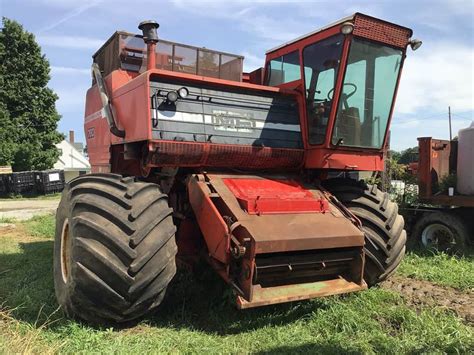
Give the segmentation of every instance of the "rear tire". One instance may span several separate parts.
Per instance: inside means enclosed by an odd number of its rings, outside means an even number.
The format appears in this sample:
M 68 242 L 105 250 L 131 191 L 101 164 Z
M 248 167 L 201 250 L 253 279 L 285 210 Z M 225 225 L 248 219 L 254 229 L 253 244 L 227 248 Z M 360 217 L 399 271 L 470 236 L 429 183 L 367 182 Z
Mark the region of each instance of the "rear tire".
M 452 213 L 440 212 L 425 213 L 415 224 L 408 243 L 408 247 L 415 249 L 431 249 L 451 253 L 463 253 L 468 245 L 469 237 L 469 231 L 468 227 L 462 218 Z
M 67 315 L 95 323 L 114 322 L 124 322 L 143 316 L 160 304 L 164 297 L 168 284 L 176 273 L 175 257 L 177 250 L 175 239 L 175 228 L 166 195 L 162 193 L 156 184 L 135 181 L 134 177 L 126 178 L 113 174 L 92 174 L 79 177 L 68 183 L 63 193 L 56 217 L 56 230 L 54 252 L 54 279 L 56 296 L 59 304 Z
M 368 185 L 362 181 L 340 178 L 324 181 L 323 186 L 327 189 L 356 216 L 360 219 L 365 236 L 365 260 L 364 279 L 370 287 L 385 280 L 396 270 L 405 254 L 406 234 L 403 217 L 398 214 L 398 205 L 389 200 L 389 195 L 379 190 L 376 185 Z

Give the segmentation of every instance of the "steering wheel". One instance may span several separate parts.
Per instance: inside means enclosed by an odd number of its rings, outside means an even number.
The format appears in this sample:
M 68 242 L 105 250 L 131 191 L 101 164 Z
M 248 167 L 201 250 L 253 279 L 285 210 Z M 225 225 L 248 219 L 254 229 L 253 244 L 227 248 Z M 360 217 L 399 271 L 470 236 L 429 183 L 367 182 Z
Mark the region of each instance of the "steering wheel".
M 357 87 L 355 84 L 351 83 L 344 83 L 343 86 L 349 86 L 353 88 L 353 89 L 354 90 L 349 93 L 344 93 L 344 90 L 342 90 L 341 97 L 345 109 L 347 109 L 349 106 L 347 100 L 356 93 L 358 88 Z M 333 99 L 333 95 L 335 88 L 333 88 L 328 92 L 327 97 L 330 101 L 331 100 Z

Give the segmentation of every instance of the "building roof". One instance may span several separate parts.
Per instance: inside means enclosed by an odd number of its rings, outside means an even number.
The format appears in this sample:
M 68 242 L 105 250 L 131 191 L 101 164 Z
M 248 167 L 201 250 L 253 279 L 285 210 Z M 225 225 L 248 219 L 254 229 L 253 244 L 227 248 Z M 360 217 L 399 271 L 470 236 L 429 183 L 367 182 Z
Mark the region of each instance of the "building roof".
M 75 171 L 80 170 L 89 170 L 90 166 L 89 162 L 85 156 L 75 148 L 75 146 L 69 142 L 65 140 L 62 141 L 55 146 L 60 150 L 60 156 L 58 160 L 54 165 L 54 168 L 64 170 L 66 171 L 71 170 Z

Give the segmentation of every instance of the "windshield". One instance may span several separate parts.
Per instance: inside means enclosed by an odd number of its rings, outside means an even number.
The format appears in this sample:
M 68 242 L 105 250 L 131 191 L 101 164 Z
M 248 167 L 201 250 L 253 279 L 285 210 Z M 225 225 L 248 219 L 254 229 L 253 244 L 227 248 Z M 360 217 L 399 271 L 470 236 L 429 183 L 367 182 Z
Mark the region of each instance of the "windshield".
M 313 44 L 305 48 L 303 52 L 304 70 L 306 94 L 306 101 L 309 141 L 310 144 L 322 144 L 325 139 L 327 126 L 331 112 L 332 100 L 332 94 L 338 73 L 344 37 L 341 35 L 337 35 Z
M 353 39 L 349 54 L 342 92 L 340 96 L 335 124 L 331 144 L 338 145 L 377 148 L 381 148 L 385 135 L 402 58 L 401 50 L 358 39 Z

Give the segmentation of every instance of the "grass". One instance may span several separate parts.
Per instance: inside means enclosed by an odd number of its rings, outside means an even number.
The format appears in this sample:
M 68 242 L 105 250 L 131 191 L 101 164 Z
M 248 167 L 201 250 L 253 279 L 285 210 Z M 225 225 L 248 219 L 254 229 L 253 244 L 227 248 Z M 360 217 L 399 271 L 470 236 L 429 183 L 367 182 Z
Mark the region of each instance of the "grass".
M 430 281 L 443 286 L 448 286 L 463 290 L 474 290 L 474 252 L 468 251 L 464 256 L 453 256 L 442 253 L 422 252 L 412 252 L 407 254 L 403 262 L 398 270 L 399 274 L 412 278 Z
M 22 223 L 29 235 L 36 237 L 52 238 L 54 234 L 55 224 L 55 219 L 53 215 L 49 214 L 45 215 L 40 215 L 36 216 Z
M 61 197 L 61 192 L 57 193 L 47 194 L 45 196 L 44 194 L 38 195 L 34 194 L 30 195 L 12 194 L 8 194 L 10 195 L 0 197 L 0 201 L 22 200 L 31 200 L 29 199 L 38 200 L 59 200 Z
M 18 224 L 17 228 L 0 237 L 0 346 L 0 353 L 32 352 L 37 353 L 68 352 L 101 352 L 140 353 L 161 352 L 198 353 L 343 353 L 466 353 L 474 348 L 474 333 L 472 327 L 465 324 L 451 312 L 436 308 L 409 308 L 398 294 L 377 288 L 355 294 L 242 311 L 236 311 L 222 295 L 222 282 L 216 277 L 200 283 L 189 273 L 180 273 L 171 286 L 165 301 L 157 313 L 127 328 L 94 328 L 85 324 L 65 319 L 57 309 L 52 279 L 52 256 L 54 219 L 51 215 Z M 437 271 L 438 257 L 409 255 L 400 272 L 408 275 L 423 265 L 426 269 L 414 277 L 429 277 L 438 283 L 450 278 Z M 447 258 L 439 270 L 457 262 L 459 268 L 465 268 L 467 260 L 457 261 Z M 467 277 L 472 277 L 470 270 Z
M 0 217 L 0 223 L 15 223 L 16 221 L 16 219 L 15 218 L 5 217 Z

